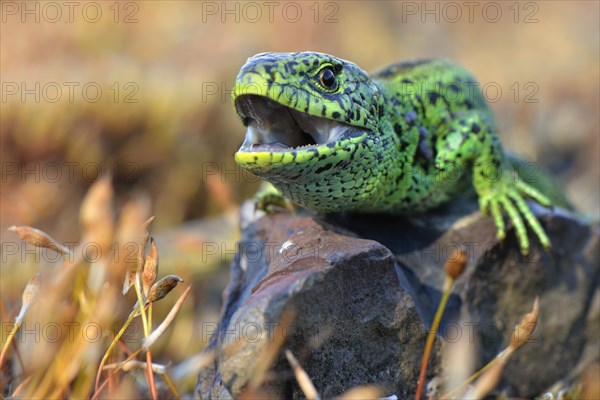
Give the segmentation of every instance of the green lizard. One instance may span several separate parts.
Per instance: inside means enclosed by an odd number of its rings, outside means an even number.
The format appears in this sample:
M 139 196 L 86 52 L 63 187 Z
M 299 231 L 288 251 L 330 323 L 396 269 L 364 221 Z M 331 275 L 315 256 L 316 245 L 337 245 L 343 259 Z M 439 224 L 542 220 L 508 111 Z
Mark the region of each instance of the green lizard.
M 318 212 L 352 211 L 356 212 L 405 214 L 425 211 L 451 199 L 471 181 L 478 195 L 481 212 L 492 216 L 497 228 L 497 238 L 505 238 L 504 211 L 515 228 L 522 254 L 528 254 L 530 244 L 526 230 L 526 222 L 546 249 L 550 247 L 550 239 L 524 200 L 527 196 L 545 206 L 551 206 L 550 199 L 528 183 L 514 177 L 497 136 L 494 118 L 470 73 L 449 61 L 438 59 L 416 61 L 392 65 L 370 76 L 353 63 L 323 53 L 303 52 L 299 53 L 263 53 L 251 57 L 239 72 L 232 95 L 235 108 L 247 130 L 245 141 L 234 157 L 239 165 L 271 183 L 280 195 L 305 208 Z

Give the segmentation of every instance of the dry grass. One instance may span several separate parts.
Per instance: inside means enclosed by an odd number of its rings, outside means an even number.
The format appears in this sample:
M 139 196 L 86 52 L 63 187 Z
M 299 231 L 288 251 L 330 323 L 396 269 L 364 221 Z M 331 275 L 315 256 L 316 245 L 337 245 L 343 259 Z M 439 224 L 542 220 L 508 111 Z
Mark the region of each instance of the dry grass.
M 153 306 L 156 302 L 169 302 L 167 295 L 183 280 L 171 274 L 157 280 L 159 270 L 157 245 L 146 230 L 151 220 L 144 200 L 138 199 L 126 205 L 117 220 L 112 205 L 112 188 L 108 179 L 103 179 L 92 186 L 81 208 L 82 239 L 79 245 L 69 251 L 45 233 L 28 227 L 16 227 L 11 230 L 40 251 L 47 249 L 59 252 L 63 258 L 63 264 L 56 269 L 38 272 L 24 288 L 21 311 L 3 345 L 0 361 L 3 395 L 42 398 L 74 397 L 81 398 L 115 397 L 120 395 L 152 397 L 179 397 L 177 386 L 183 381 L 197 374 L 199 363 L 192 364 L 187 371 L 178 371 L 177 380 L 170 378 L 170 371 L 178 366 L 153 363 L 151 359 L 162 356 L 152 348 L 173 322 L 191 288 L 187 287 L 176 302 L 170 301 L 170 310 L 159 325 L 154 319 Z M 121 337 L 135 318 L 141 316 L 143 331 L 136 338 L 136 344 L 126 346 Z M 131 301 L 123 295 L 131 288 L 135 291 L 137 301 L 124 324 L 117 310 Z M 95 257 L 85 250 L 91 246 L 102 251 Z M 146 380 L 140 379 L 136 372 L 141 369 L 145 374 Z M 127 281 L 122 294 L 119 290 L 124 277 Z M 113 331 L 114 326 L 123 326 L 116 336 Z M 65 327 L 70 327 L 68 334 L 62 334 Z M 2 315 L 5 321 L 12 319 L 7 315 Z M 14 340 L 20 332 L 22 338 Z M 54 332 L 51 339 L 48 332 Z

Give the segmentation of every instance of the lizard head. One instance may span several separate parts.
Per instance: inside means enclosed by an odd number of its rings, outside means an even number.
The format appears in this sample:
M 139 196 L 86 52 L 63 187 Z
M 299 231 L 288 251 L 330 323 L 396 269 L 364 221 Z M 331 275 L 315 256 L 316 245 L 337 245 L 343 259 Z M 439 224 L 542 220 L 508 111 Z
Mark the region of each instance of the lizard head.
M 296 53 L 262 53 L 249 58 L 238 74 L 233 92 L 233 102 L 238 115 L 247 129 L 245 140 L 235 157 L 237 163 L 259 175 L 274 171 L 286 164 L 309 167 L 311 162 L 318 168 L 316 160 L 351 148 L 365 139 L 369 132 L 376 132 L 378 127 L 379 101 L 379 90 L 367 74 L 354 64 L 326 54 L 311 52 Z
M 314 211 L 333 211 L 359 209 L 381 194 L 385 185 L 381 179 L 389 167 L 384 160 L 393 159 L 384 152 L 394 151 L 380 132 L 379 120 L 384 109 L 384 100 L 378 87 L 367 74 L 354 64 L 322 53 L 304 52 L 300 53 L 263 53 L 250 58 L 238 74 L 233 92 L 233 102 L 238 115 L 247 129 L 245 140 L 235 156 L 236 162 L 242 167 L 270 182 L 292 201 Z

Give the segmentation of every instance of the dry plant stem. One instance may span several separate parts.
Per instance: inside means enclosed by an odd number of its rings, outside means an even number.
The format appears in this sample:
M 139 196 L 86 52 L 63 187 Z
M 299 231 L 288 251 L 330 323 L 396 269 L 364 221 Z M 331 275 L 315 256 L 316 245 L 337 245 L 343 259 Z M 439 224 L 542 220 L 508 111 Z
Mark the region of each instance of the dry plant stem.
M 112 350 L 118 342 L 137 314 L 138 310 L 136 307 L 130 314 L 127 320 L 123 326 L 117 334 L 105 352 L 103 357 L 99 365 L 96 377 L 95 390 L 98 391 L 98 387 L 103 367 L 105 364 Z
M 25 287 L 22 294 L 22 306 L 15 320 L 13 328 L 7 338 L 0 352 L 0 368 L 2 367 L 8 348 L 12 342 L 15 335 L 22 323 L 30 306 L 38 299 L 40 292 L 40 274 L 38 271 L 29 281 Z
M 166 372 L 162 375 L 167 385 L 173 394 L 176 399 L 178 399 L 181 397 L 180 396 L 176 388 Z
M 102 391 L 104 387 L 108 384 L 113 374 L 114 374 L 124 367 L 123 366 L 129 361 L 137 356 L 137 354 L 141 352 L 141 349 L 139 349 L 134 352 L 116 367 L 99 387 L 95 392 L 91 399 L 93 400 L 97 399 L 99 395 Z
M 144 332 L 144 337 L 146 338 L 149 336 L 151 328 L 148 323 L 144 304 L 145 304 L 142 293 L 141 275 L 138 267 L 138 271 L 136 271 L 135 278 L 134 287 L 138 301 L 138 306 L 140 315 L 141 315 Z M 156 389 L 154 383 L 154 376 L 152 372 L 151 365 L 149 361 L 148 370 L 146 374 L 148 382 L 149 387 L 153 398 L 155 400 L 157 399 Z M 147 358 L 150 357 L 149 351 L 147 351 Z
M 146 358 L 147 364 L 146 373 L 150 391 L 153 399 L 157 400 L 157 393 L 154 378 L 154 374 L 152 368 L 152 360 L 151 353 L 150 349 L 147 349 L 146 354 Z
M 91 400 L 96 400 L 104 388 L 104 387 L 108 385 L 110 378 L 110 373 L 109 375 L 95 391 L 95 392 L 91 398 Z
M 3 345 L 0 355 L 0 368 L 2 367 L 6 353 L 7 353 L 8 348 L 12 342 L 14 336 L 19 328 L 19 324 L 15 323 L 15 324 L 12 329 L 7 338 L 7 340 Z
M 494 390 L 498 385 L 501 379 L 504 367 L 508 361 L 512 352 L 510 347 L 507 351 L 502 352 L 502 357 L 497 357 L 497 362 L 492 365 L 485 374 L 482 375 L 475 383 L 473 388 L 467 391 L 466 395 L 469 399 L 476 400 L 482 399 Z
M 179 399 L 180 395 L 175 386 L 172 380 L 169 376 L 166 371 L 162 372 L 155 370 L 155 365 L 151 364 L 150 363 L 153 372 L 158 374 L 162 376 L 173 395 L 174 398 Z M 95 400 L 99 395 L 106 385 L 110 383 L 110 379 L 114 374 L 110 373 L 106 379 L 102 383 L 99 387 L 99 390 L 95 392 L 94 396 L 91 397 L 91 400 Z M 120 369 L 127 370 L 126 365 L 132 361 L 130 361 L 119 363 L 106 365 L 104 368 L 107 369 L 116 370 Z M 143 364 L 145 369 L 150 364 L 146 362 L 146 363 L 139 361 L 134 361 L 141 366 Z
M 142 350 L 141 348 L 132 353 L 123 361 L 112 371 L 113 374 L 121 370 L 126 364 L 137 356 Z
M 13 339 L 16 333 L 20 327 L 23 320 L 23 318 L 18 319 L 18 316 L 12 329 L 7 338 L 7 340 L 4 344 L 1 351 L 0 356 L 0 368 L 2 367 L 6 354 L 10 345 L 13 341 Z
M 473 381 L 493 366 L 502 359 L 509 356 L 514 350 L 507 348 L 496 356 L 496 357 L 483 367 L 472 375 L 466 380 L 458 386 L 453 389 L 441 397 L 440 400 L 444 400 L 450 398 L 448 397 L 455 394 L 461 390 L 467 385 Z
M 145 371 L 148 365 L 146 361 L 133 360 L 129 360 L 123 366 L 121 362 L 116 363 L 108 364 L 104 366 L 104 370 L 116 370 L 117 368 L 121 369 L 125 372 L 131 371 L 135 369 L 141 369 Z M 159 375 L 165 374 L 166 366 L 159 364 L 154 364 L 154 362 L 151 366 L 153 372 Z
M 297 381 L 303 392 L 308 400 L 320 400 L 320 397 L 315 387 L 310 378 L 303 368 L 302 368 L 297 360 L 290 350 L 286 349 L 285 354 L 288 361 L 292 367 Z
M 144 336 L 147 337 L 150 333 L 150 328 L 148 324 L 147 318 L 144 307 L 145 302 L 142 295 L 141 288 L 141 279 L 140 275 L 139 268 L 137 273 L 136 271 L 136 277 L 134 285 L 135 290 L 138 302 L 139 311 L 141 315 L 143 328 L 144 332 Z
M 14 350 L 15 354 L 20 365 L 22 371 L 25 372 L 25 366 L 16 342 L 17 341 L 11 340 L 12 346 Z M 8 321 L 9 319 L 5 311 L 3 302 L 0 296 L 0 318 L 4 321 Z M 0 368 L 2 364 L 0 360 Z M 2 357 L 0 357 L 1 361 Z
M 191 291 L 191 284 L 185 290 L 171 309 L 169 313 L 158 327 L 152 332 L 146 336 L 142 344 L 142 349 L 146 350 L 159 338 L 170 325 L 174 319 L 185 299 Z
M 534 303 L 532 311 L 524 316 L 513 332 L 508 347 L 497 355 L 494 359 L 464 382 L 460 385 L 441 398 L 444 399 L 463 387 L 485 372 L 489 370 L 477 383 L 473 392 L 474 398 L 479 398 L 483 397 L 493 390 L 500 380 L 503 368 L 512 354 L 519 348 L 526 344 L 528 340 L 536 328 L 539 314 L 539 297 L 535 297 Z
M 32 378 L 32 376 L 29 376 L 23 380 L 17 387 L 12 394 L 10 394 L 9 398 L 16 398 L 21 397 L 21 393 L 27 385 L 28 385 Z
M 431 351 L 440 322 L 454 281 L 454 280 L 446 274 L 442 296 L 434 317 L 432 326 L 428 333 L 426 344 L 422 359 L 416 395 L 414 400 L 419 400 L 423 391 L 424 384 L 427 367 Z

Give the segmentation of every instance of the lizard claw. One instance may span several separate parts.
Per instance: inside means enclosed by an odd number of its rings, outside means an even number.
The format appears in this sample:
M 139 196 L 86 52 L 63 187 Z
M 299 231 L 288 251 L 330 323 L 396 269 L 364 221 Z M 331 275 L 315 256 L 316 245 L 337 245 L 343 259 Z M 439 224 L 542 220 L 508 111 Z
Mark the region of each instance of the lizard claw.
M 491 213 L 497 228 L 497 238 L 501 240 L 505 238 L 506 234 L 505 233 L 505 225 L 502 213 L 501 214 L 500 206 L 499 202 L 494 199 L 490 201 L 490 205 Z
M 545 206 L 550 206 L 551 204 L 549 199 L 534 188 L 523 182 L 514 182 L 505 180 L 501 180 L 492 188 L 493 192 L 483 197 L 480 201 L 480 206 L 482 213 L 487 214 L 489 210 L 497 228 L 497 237 L 502 240 L 505 236 L 505 224 L 502 210 L 506 213 L 515 230 L 521 253 L 526 256 L 529 253 L 530 243 L 526 228 L 526 224 L 531 228 L 544 248 L 549 249 L 551 245 L 550 240 L 537 218 L 533 213 L 523 198 L 528 197 L 532 198 Z

